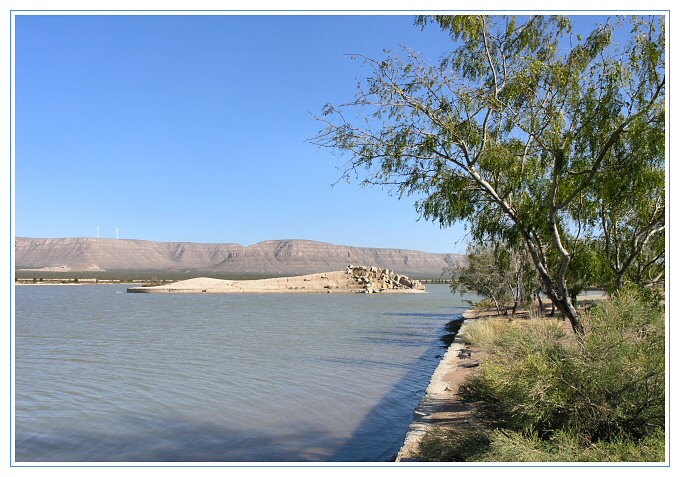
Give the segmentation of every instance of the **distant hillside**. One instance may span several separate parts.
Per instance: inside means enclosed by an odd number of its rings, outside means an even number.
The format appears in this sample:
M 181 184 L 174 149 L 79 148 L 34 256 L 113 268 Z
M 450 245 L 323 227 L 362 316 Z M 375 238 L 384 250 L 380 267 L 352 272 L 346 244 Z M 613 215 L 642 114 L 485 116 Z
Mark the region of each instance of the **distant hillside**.
M 189 273 L 193 275 L 214 276 L 271 276 L 296 275 L 343 270 L 350 264 L 384 267 L 416 278 L 439 278 L 443 269 L 464 260 L 464 256 L 453 254 L 436 254 L 410 250 L 355 247 L 303 240 L 270 240 L 246 247 L 238 244 L 210 244 L 183 242 L 156 242 L 139 240 L 80 238 L 17 238 L 15 240 L 15 267 L 17 272 L 48 273 L 91 273 L 95 275 L 107 272 L 119 272 Z

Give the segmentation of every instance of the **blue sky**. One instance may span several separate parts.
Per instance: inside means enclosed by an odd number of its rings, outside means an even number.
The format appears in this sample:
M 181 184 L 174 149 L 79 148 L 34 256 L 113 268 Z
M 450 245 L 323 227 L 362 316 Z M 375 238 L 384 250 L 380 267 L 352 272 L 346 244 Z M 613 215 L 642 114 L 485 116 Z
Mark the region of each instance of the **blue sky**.
M 33 237 L 66 237 L 95 236 L 99 227 L 101 237 L 115 237 L 115 227 L 120 227 L 120 237 L 161 241 L 234 242 L 246 245 L 269 239 L 306 239 L 358 246 L 407 248 L 435 252 L 464 251 L 462 228 L 444 229 L 419 219 L 410 200 L 397 200 L 385 191 L 337 181 L 342 159 L 307 142 L 323 126 L 313 118 L 327 102 L 339 103 L 353 97 L 357 81 L 369 72 L 345 54 L 357 53 L 381 57 L 383 48 L 413 47 L 436 59 L 449 45 L 448 36 L 434 28 L 423 31 L 413 25 L 413 15 L 349 16 L 106 16 L 17 16 L 16 29 L 16 154 L 15 235 Z
M 16 96 L 15 235 L 33 237 L 94 237 L 115 237 L 118 226 L 121 238 L 168 241 L 251 244 L 270 239 L 306 239 L 356 246 L 415 249 L 433 252 L 465 252 L 465 234 L 462 225 L 446 229 L 417 218 L 412 199 L 398 200 L 379 188 L 365 189 L 358 183 L 338 182 L 342 159 L 307 142 L 323 127 L 314 117 L 328 101 L 337 104 L 353 98 L 357 82 L 370 72 L 346 54 L 359 53 L 381 58 L 384 48 L 412 47 L 434 62 L 451 47 L 450 38 L 433 25 L 423 30 L 415 26 L 413 15 L 188 15 L 31 15 L 16 16 Z

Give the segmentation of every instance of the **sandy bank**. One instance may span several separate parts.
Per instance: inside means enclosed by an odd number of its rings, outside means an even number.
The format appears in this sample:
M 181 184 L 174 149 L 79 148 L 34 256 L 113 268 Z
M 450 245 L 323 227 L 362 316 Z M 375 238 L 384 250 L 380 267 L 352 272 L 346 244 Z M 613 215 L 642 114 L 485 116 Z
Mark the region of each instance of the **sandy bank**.
M 290 293 L 375 293 L 380 292 L 395 293 L 422 293 L 426 289 L 420 282 L 388 270 L 375 267 L 355 266 L 349 265 L 346 270 L 298 276 L 255 280 L 225 280 L 209 278 L 196 278 L 153 287 L 138 287 L 128 288 L 127 292 L 136 293 Z

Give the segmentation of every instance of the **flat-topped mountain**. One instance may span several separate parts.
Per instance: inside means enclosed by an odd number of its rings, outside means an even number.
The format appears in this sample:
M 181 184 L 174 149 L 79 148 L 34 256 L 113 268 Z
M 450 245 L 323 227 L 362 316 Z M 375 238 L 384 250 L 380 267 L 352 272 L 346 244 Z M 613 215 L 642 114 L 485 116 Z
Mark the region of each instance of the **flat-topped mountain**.
M 203 276 L 280 276 L 316 273 L 345 269 L 348 264 L 357 263 L 393 270 L 398 273 L 420 278 L 439 278 L 443 269 L 465 260 L 464 256 L 455 254 L 436 254 L 411 250 L 355 247 L 305 240 L 270 240 L 247 246 L 232 243 L 214 244 L 183 242 L 157 242 L 140 240 L 92 238 L 28 238 L 16 237 L 15 242 L 15 268 L 17 272 L 49 273 L 70 272 L 99 274 L 109 272 L 199 273 Z

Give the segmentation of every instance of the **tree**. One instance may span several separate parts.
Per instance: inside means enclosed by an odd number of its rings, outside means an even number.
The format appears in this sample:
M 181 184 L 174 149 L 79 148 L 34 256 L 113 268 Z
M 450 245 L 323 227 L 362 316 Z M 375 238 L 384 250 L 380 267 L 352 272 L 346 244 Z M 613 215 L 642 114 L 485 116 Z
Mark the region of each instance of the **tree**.
M 534 293 L 541 292 L 541 285 L 531 264 L 531 260 L 524 249 L 514 249 L 503 243 L 492 245 L 475 244 L 468 247 L 466 264 L 449 269 L 452 279 L 451 287 L 453 291 L 462 293 L 473 292 L 487 297 L 493 301 L 498 314 L 507 314 L 507 306 L 509 302 L 512 306 L 511 314 L 515 314 L 518 307 L 532 299 Z
M 665 269 L 665 177 L 663 163 L 664 137 L 657 140 L 655 155 L 656 161 L 646 161 L 634 169 L 630 168 L 626 176 L 608 178 L 596 182 L 595 207 L 592 221 L 601 228 L 601 249 L 608 265 L 608 287 L 615 292 L 622 288 L 626 279 L 638 285 L 649 285 L 654 284 L 663 278 Z M 642 143 L 647 147 L 656 145 L 653 137 L 648 139 Z M 635 155 L 639 157 L 647 151 L 637 151 Z
M 664 26 L 662 17 L 626 17 L 598 25 L 586 38 L 573 31 L 570 19 L 562 16 L 505 17 L 495 16 L 439 16 L 417 18 L 419 26 L 435 23 L 452 36 L 454 49 L 434 66 L 406 47 L 400 52 L 386 51 L 386 58 L 380 61 L 354 54 L 370 68 L 370 75 L 361 83 L 354 99 L 340 106 L 326 105 L 320 118 L 326 126 L 312 142 L 350 156 L 342 170 L 346 180 L 363 175 L 363 185 L 389 185 L 399 197 L 416 196 L 416 208 L 423 217 L 445 226 L 466 220 L 474 240 L 505 241 L 524 244 L 548 297 L 569 319 L 575 332 L 583 331 L 580 317 L 571 300 L 568 278 L 578 243 L 586 236 L 597 236 L 597 229 L 586 221 L 589 201 L 596 192 L 595 181 L 613 177 L 614 172 L 624 176 L 632 155 L 616 153 L 663 130 L 665 113 Z M 627 39 L 620 49 L 613 41 L 615 31 Z M 349 119 L 358 113 L 357 123 Z

